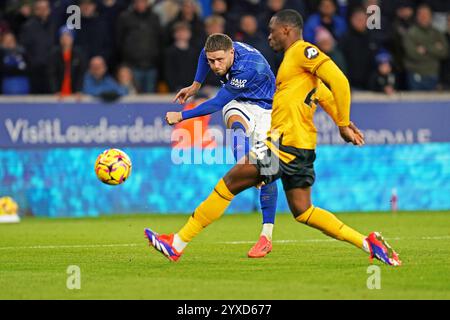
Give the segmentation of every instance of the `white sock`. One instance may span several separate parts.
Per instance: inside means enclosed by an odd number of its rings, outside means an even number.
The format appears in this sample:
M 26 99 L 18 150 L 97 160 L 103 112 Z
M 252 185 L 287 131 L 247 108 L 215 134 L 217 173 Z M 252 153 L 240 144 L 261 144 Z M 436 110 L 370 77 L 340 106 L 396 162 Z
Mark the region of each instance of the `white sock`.
M 362 248 L 366 253 L 370 253 L 369 245 L 367 241 L 368 240 L 364 240 L 363 242 L 363 246 Z
M 270 240 L 272 240 L 272 236 L 274 224 L 269 223 L 265 223 L 264 225 L 263 223 L 263 228 L 261 232 L 261 235 L 263 235 Z
M 175 234 L 174 237 L 172 246 L 180 253 L 184 250 L 188 243 L 183 241 L 178 235 L 179 234 Z

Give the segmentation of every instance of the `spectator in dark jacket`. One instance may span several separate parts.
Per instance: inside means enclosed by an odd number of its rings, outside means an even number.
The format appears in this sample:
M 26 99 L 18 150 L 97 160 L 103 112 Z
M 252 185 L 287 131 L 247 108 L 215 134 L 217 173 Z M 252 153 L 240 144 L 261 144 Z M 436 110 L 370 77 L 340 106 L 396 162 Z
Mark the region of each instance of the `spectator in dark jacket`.
M 81 25 L 81 29 L 76 30 L 75 37 L 75 46 L 79 47 L 85 56 L 84 58 L 88 61 L 95 56 L 102 56 L 110 66 L 111 63 L 111 58 L 113 54 L 114 47 L 113 46 L 112 32 L 108 30 L 108 26 L 105 19 L 101 18 L 96 10 L 96 4 L 94 0 L 80 0 L 80 7 L 81 17 L 80 21 Z
M 389 19 L 384 10 L 388 1 L 378 0 L 364 0 L 364 5 L 363 7 L 368 15 L 370 16 L 370 21 L 368 21 L 368 26 L 367 26 L 370 31 L 371 36 L 374 41 L 377 42 L 378 47 L 384 48 L 390 45 L 392 34 L 392 18 Z M 380 9 L 379 11 L 374 10 L 374 6 Z M 377 16 L 377 11 L 381 15 Z
M 373 91 L 379 92 L 383 92 L 388 95 L 394 94 L 396 87 L 396 77 L 393 71 L 392 64 L 392 58 L 390 54 L 383 51 L 376 55 L 375 59 L 377 64 L 377 70 L 371 75 L 369 83 L 369 89 Z
M 239 28 L 239 32 L 237 32 L 234 38 L 237 42 L 238 41 L 244 42 L 251 45 L 257 49 L 262 52 L 266 50 L 268 46 L 267 40 L 265 35 L 261 33 L 258 29 L 258 23 L 256 19 L 253 15 L 243 15 L 240 20 Z
M 50 0 L 51 6 L 51 18 L 56 27 L 58 28 L 61 26 L 66 24 L 68 20 L 69 14 L 67 12 L 68 7 L 72 5 L 77 5 L 79 4 L 79 0 Z M 58 41 L 56 33 L 55 36 L 55 45 Z M 70 15 L 73 14 L 73 10 L 72 12 Z M 71 22 L 74 23 L 73 19 Z
M 212 10 L 212 15 L 220 16 L 224 18 L 227 22 L 226 26 L 225 33 L 229 35 L 235 34 L 238 30 L 240 16 L 241 16 L 242 12 L 237 13 L 229 10 L 230 9 L 226 0 L 212 0 L 211 4 Z
M 158 73 L 158 66 L 162 59 L 162 30 L 160 25 L 158 16 L 152 12 L 147 0 L 134 0 L 132 9 L 122 13 L 119 18 L 117 32 L 117 44 L 121 51 L 122 62 L 128 65 L 132 68 L 139 91 L 146 93 L 155 92 Z
M 444 89 L 449 90 L 450 90 L 450 54 L 449 54 L 446 60 L 443 61 L 441 68 L 441 82 L 443 86 Z M 448 13 L 447 16 L 447 30 L 445 35 L 446 37 L 448 46 L 450 47 L 450 13 Z
M 396 8 L 395 15 L 393 23 L 393 31 L 397 40 L 402 38 L 406 34 L 409 29 L 414 23 L 414 4 L 412 0 L 399 0 Z
M 60 45 L 56 46 L 52 51 L 51 58 L 52 62 L 49 69 L 51 89 L 52 93 L 57 93 L 62 97 L 69 96 L 73 94 L 79 95 L 81 93 L 83 84 L 83 78 L 85 70 L 85 61 L 84 56 L 79 48 L 73 46 L 74 38 L 74 31 L 70 30 L 65 26 L 60 28 Z
M 263 10 L 266 5 L 267 2 L 278 2 L 282 1 L 284 4 L 285 0 L 229 0 L 227 1 L 230 7 L 230 11 L 234 14 L 238 14 L 240 15 L 243 13 L 255 15 L 259 13 Z
M 118 57 L 116 45 L 116 30 L 117 22 L 118 18 L 122 11 L 127 8 L 127 0 L 102 0 L 98 2 L 97 11 L 100 17 L 101 18 L 105 22 L 109 40 L 106 43 L 106 48 L 108 52 L 109 56 L 107 59 L 109 68 L 114 69 L 118 62 Z
M 268 0 L 266 1 L 267 3 L 265 9 L 259 14 L 258 19 L 258 24 L 260 28 L 260 29 L 264 34 L 268 34 L 269 32 L 268 28 L 269 22 L 273 15 L 277 12 L 283 9 L 285 9 L 286 1 L 287 0 Z
M 174 25 L 174 36 L 175 41 L 173 45 L 166 49 L 165 56 L 165 79 L 171 92 L 175 92 L 182 88 L 190 85 L 195 75 L 199 53 L 199 49 L 195 48 L 190 44 L 191 34 L 190 25 L 185 22 L 179 22 Z
M 29 94 L 29 81 L 27 75 L 27 64 L 24 49 L 17 45 L 16 39 L 13 33 L 8 33 L 3 34 L 0 52 L 0 75 L 2 75 L 1 90 L 2 94 L 9 94 L 13 95 L 24 94 Z
M 185 22 L 189 24 L 191 28 L 192 34 L 191 43 L 195 46 L 202 46 L 205 39 L 204 25 L 202 20 L 200 16 L 200 7 L 196 1 L 192 0 L 183 0 L 182 3 L 181 9 L 177 17 L 167 25 L 166 32 L 168 36 L 166 40 L 166 44 L 170 45 L 174 42 L 173 35 L 173 28 L 176 22 Z
M 224 33 L 225 31 L 226 26 L 226 22 L 224 18 L 220 16 L 214 15 L 212 15 L 205 19 L 205 28 L 206 36 L 208 36 L 215 33 Z M 204 85 L 214 87 L 218 87 L 221 85 L 219 77 L 216 76 L 213 72 L 209 72 L 204 82 Z
M 115 33 L 115 26 L 118 18 L 121 12 L 126 9 L 127 5 L 127 0 L 100 0 L 98 3 L 97 11 L 102 18 L 106 23 L 109 31 Z
M 403 46 L 403 38 L 414 23 L 414 4 L 412 0 L 399 0 L 396 6 L 395 17 L 392 26 L 392 31 L 391 42 L 390 48 L 393 55 L 393 66 L 397 74 L 398 82 L 398 90 L 407 90 L 406 79 L 406 75 L 404 65 L 404 60 L 405 54 Z
M 50 5 L 48 0 L 37 0 L 35 3 L 33 8 L 34 16 L 27 21 L 23 26 L 21 31 L 20 40 L 25 49 L 29 58 L 29 72 L 30 76 L 31 92 L 35 94 L 46 94 L 50 93 L 50 85 L 48 79 L 48 70 L 50 53 L 53 46 L 53 42 L 55 35 L 55 26 L 50 19 Z
M 23 25 L 28 21 L 32 14 L 32 2 L 29 0 L 25 0 L 27 1 L 13 2 L 7 9 L 7 13 L 6 17 L 9 25 L 14 34 L 19 34 L 21 30 Z
M 347 30 L 347 25 L 344 19 L 336 14 L 336 6 L 333 0 L 321 0 L 319 6 L 319 12 L 310 16 L 306 21 L 303 34 L 305 41 L 315 43 L 315 33 L 317 28 L 321 26 L 327 29 L 333 36 L 338 41 Z
M 348 71 L 347 75 L 349 79 L 350 83 L 353 88 L 363 90 L 368 89 L 368 76 L 375 70 L 374 57 L 377 50 L 376 42 L 372 38 L 366 27 L 367 16 L 365 10 L 361 8 L 358 9 L 355 9 L 350 18 L 350 27 L 346 34 L 342 38 L 339 43 L 341 49 L 347 62 Z
M 235 35 L 234 39 L 248 44 L 259 50 L 264 56 L 269 63 L 273 71 L 276 73 L 280 64 L 281 64 L 282 56 L 275 53 L 270 47 L 267 40 L 266 36 L 259 31 L 257 19 L 252 15 L 245 15 L 241 17 L 240 24 L 240 31 Z

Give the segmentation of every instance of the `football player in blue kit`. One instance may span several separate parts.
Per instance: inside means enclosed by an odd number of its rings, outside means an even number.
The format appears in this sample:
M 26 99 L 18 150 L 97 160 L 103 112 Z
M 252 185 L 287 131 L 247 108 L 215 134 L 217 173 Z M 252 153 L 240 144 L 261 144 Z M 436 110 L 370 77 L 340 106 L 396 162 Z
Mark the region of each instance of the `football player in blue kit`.
M 232 41 L 226 34 L 212 34 L 208 38 L 200 55 L 195 78 L 191 86 L 181 89 L 177 94 L 174 100 L 184 105 L 188 98 L 196 95 L 210 70 L 220 77 L 222 87 L 213 98 L 204 102 L 193 109 L 180 112 L 168 112 L 166 116 L 167 123 L 171 125 L 190 119 L 214 113 L 221 110 L 226 127 L 232 130 L 233 138 L 233 154 L 236 161 L 245 156 L 254 144 L 265 139 L 270 128 L 273 95 L 275 91 L 275 77 L 267 61 L 259 51 L 247 44 Z M 260 186 L 260 202 L 263 218 L 263 226 L 258 242 L 248 251 L 248 256 L 252 258 L 263 257 L 272 250 L 272 235 L 276 210 L 278 192 L 276 182 Z M 184 247 L 184 241 L 176 234 L 167 240 L 174 243 L 180 248 Z

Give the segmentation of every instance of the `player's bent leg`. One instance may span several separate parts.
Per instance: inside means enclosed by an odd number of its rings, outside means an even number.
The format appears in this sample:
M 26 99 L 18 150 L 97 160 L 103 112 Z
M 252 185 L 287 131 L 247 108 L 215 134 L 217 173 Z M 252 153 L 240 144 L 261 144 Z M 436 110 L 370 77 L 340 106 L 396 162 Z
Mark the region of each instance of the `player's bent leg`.
M 223 178 L 226 185 L 232 194 L 236 195 L 243 191 L 256 185 L 260 183 L 263 179 L 260 174 L 258 169 L 255 165 L 251 163 L 247 156 L 240 160 L 236 165 L 231 168 Z
M 320 230 L 327 235 L 339 240 L 346 241 L 362 249 L 364 248 L 365 236 L 348 227 L 333 214 L 328 211 L 318 207 L 313 206 L 311 203 L 311 187 L 305 188 L 296 188 L 286 191 L 286 194 L 291 211 L 297 221 Z
M 371 259 L 374 257 L 386 264 L 396 266 L 401 265 L 398 255 L 381 236 L 379 233 L 373 232 L 367 237 L 361 234 L 348 226 L 338 219 L 335 215 L 328 211 L 312 205 L 310 200 L 311 188 L 296 188 L 286 191 L 286 194 L 290 208 L 294 216 L 297 221 L 322 231 L 323 233 L 336 239 L 350 243 L 370 254 Z

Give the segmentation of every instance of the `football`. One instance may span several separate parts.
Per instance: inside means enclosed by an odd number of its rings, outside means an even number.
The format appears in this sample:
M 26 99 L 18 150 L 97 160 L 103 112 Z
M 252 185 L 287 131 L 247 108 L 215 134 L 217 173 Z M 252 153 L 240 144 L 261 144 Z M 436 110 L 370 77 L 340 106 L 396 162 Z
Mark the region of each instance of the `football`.
M 11 197 L 7 196 L 3 197 L 0 197 L 0 215 L 16 215 L 18 212 L 18 205 Z
M 106 184 L 111 185 L 117 185 L 121 184 L 127 180 L 131 173 L 132 166 L 131 161 L 129 157 L 126 153 L 121 150 L 117 149 L 107 149 L 98 156 L 95 163 L 95 173 L 99 180 Z

